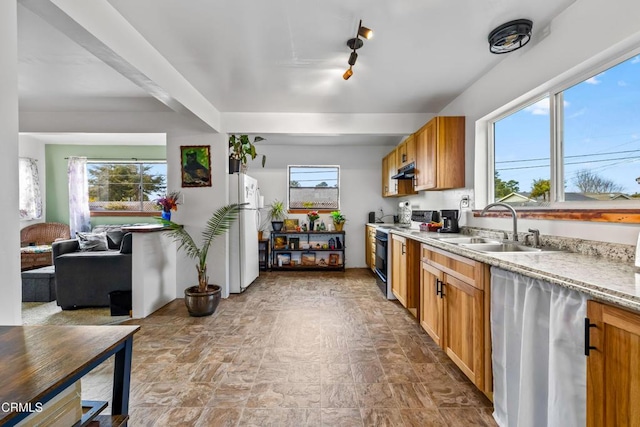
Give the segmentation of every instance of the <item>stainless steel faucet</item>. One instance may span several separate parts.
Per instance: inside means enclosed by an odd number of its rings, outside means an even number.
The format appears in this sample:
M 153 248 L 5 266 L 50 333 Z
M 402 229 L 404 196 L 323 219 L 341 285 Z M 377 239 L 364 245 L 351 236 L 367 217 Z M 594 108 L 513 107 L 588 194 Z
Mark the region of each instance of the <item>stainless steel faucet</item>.
M 528 231 L 530 233 L 525 235 L 525 240 L 524 244 L 526 245 L 529 237 L 532 237 L 533 241 L 532 242 L 532 247 L 536 248 L 540 247 L 540 233 L 538 229 L 533 229 L 529 228 Z
M 491 203 L 484 208 L 480 214 L 480 216 L 484 216 L 484 215 L 489 209 L 493 207 L 500 206 L 505 208 L 510 211 L 513 219 L 513 241 L 518 241 L 517 220 L 517 214 L 514 208 L 506 203 L 500 202 L 494 202 L 496 203 Z

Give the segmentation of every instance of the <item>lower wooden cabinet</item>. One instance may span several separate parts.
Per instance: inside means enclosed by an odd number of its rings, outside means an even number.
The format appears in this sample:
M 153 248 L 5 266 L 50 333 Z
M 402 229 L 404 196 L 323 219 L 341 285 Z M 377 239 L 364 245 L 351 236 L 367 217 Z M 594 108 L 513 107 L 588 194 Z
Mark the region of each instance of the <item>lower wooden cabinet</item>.
M 423 328 L 446 353 L 451 359 L 480 390 L 490 397 L 492 392 L 490 327 L 489 318 L 489 267 L 482 263 L 440 250 L 426 245 L 422 245 L 422 258 L 420 284 L 420 321 Z
M 365 258 L 366 264 L 373 272 L 375 269 L 376 242 L 375 238 L 376 234 L 376 227 L 367 225 L 365 232 Z
M 640 407 L 638 403 L 640 399 L 640 315 L 620 308 L 588 300 L 587 311 L 586 332 L 585 336 L 589 338 L 584 346 L 591 347 L 587 360 L 587 426 L 593 427 L 612 426 L 640 426 Z
M 390 234 L 391 248 L 391 279 L 392 291 L 400 303 L 412 313 L 415 317 L 419 317 L 418 311 L 419 299 L 419 257 L 420 245 L 416 241 L 394 234 Z

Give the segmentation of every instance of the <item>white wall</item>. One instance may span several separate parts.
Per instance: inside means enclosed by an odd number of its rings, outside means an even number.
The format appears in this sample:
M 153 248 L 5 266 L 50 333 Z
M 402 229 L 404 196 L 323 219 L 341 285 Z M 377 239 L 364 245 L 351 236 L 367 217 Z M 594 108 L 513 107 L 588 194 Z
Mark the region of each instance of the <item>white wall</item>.
M 21 134 L 19 137 L 19 156 L 22 157 L 32 158 L 36 160 L 39 178 L 42 201 L 42 216 L 40 219 L 28 220 L 20 220 L 20 227 L 21 229 L 29 225 L 39 223 L 46 222 L 46 173 L 45 150 L 45 144 L 37 139 L 30 135 L 25 135 Z
M 396 199 L 389 200 L 381 198 L 381 160 L 393 147 L 377 146 L 373 147 L 361 146 L 342 146 L 338 145 L 323 147 L 301 146 L 279 146 L 266 143 L 259 146 L 258 153 L 267 155 L 267 161 L 264 170 L 260 164 L 260 156 L 250 164 L 247 174 L 258 179 L 261 193 L 265 198 L 265 206 L 275 199 L 286 200 L 287 190 L 287 165 L 340 165 L 340 178 L 341 210 L 347 219 L 344 229 L 346 233 L 346 268 L 365 267 L 364 226 L 368 221 L 368 212 L 383 208 L 385 213 L 395 213 Z M 326 225 L 331 222 L 329 214 L 320 214 Z M 291 218 L 299 218 L 301 222 L 307 220 L 305 215 L 290 215 Z
M 5 203 L 4 209 L 0 209 L 0 219 L 3 229 L 3 243 L 0 247 L 0 270 L 3 276 L 1 287 L 2 298 L 0 298 L 0 325 L 21 325 L 21 288 L 19 242 L 19 223 L 18 214 L 19 210 L 18 161 L 18 84 L 17 77 L 18 73 L 17 60 L 17 2 L 0 2 L 0 95 L 0 140 L 2 144 L 2 154 L 0 158 L 0 168 L 4 180 L 3 195 Z
M 474 187 L 474 159 L 479 158 L 475 165 L 476 195 L 481 201 L 486 183 L 479 181 L 483 176 L 477 165 L 482 165 L 486 148 L 486 137 L 481 126 L 476 131 L 476 121 L 508 104 L 515 106 L 526 98 L 566 79 L 571 75 L 576 75 L 640 46 L 640 27 L 637 20 L 640 15 L 640 3 L 636 0 L 615 0 L 615 5 L 605 0 L 579 0 L 552 21 L 549 36 L 518 51 L 506 55 L 504 60 L 475 83 L 438 114 L 443 115 L 466 115 L 466 154 L 467 187 Z M 548 234 L 635 245 L 638 233 L 638 225 L 597 223 L 572 221 L 520 220 L 520 230 L 537 227 L 544 234 Z M 469 225 L 510 230 L 511 219 L 474 218 L 467 215 Z M 448 199 L 448 203 L 456 203 L 458 193 L 445 192 L 440 198 Z M 435 196 L 426 193 L 419 201 L 425 203 Z
M 172 215 L 173 221 L 184 225 L 198 245 L 201 241 L 201 235 L 207 221 L 215 210 L 228 203 L 228 147 L 226 134 L 209 133 L 184 136 L 168 134 L 167 143 L 168 191 L 180 191 L 184 197 L 184 201 Z M 188 145 L 210 145 L 211 159 L 212 187 L 181 188 L 181 175 L 180 146 Z M 225 287 L 228 282 L 228 262 L 227 243 L 228 237 L 226 234 L 215 240 L 210 249 L 207 266 L 210 283 Z M 180 298 L 184 298 L 184 289 L 197 284 L 196 261 L 185 257 L 184 252 L 180 251 L 177 258 L 176 279 L 176 295 Z

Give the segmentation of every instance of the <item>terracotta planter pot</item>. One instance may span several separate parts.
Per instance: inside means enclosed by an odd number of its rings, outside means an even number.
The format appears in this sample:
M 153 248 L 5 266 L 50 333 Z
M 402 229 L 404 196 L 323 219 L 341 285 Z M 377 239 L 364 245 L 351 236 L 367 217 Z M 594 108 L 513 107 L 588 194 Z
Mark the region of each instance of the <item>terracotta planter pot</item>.
M 209 284 L 205 292 L 199 292 L 198 286 L 193 286 L 185 289 L 185 304 L 190 315 L 194 317 L 199 317 L 212 315 L 216 310 L 221 298 L 221 287 L 217 285 Z

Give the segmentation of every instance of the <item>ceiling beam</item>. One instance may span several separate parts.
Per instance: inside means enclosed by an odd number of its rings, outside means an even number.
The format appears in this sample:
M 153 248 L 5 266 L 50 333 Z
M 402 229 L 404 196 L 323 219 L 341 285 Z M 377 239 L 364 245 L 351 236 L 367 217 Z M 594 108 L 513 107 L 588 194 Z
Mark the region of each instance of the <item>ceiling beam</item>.
M 222 132 L 220 116 L 220 112 L 201 94 L 123 17 L 105 0 L 19 0 L 20 4 L 37 15 L 78 44 L 173 110 L 182 114 L 195 117 L 217 132 Z
M 421 128 L 435 114 L 411 114 L 349 114 L 327 113 L 221 113 L 227 133 L 276 134 L 320 135 L 409 135 Z

